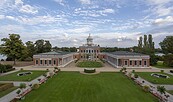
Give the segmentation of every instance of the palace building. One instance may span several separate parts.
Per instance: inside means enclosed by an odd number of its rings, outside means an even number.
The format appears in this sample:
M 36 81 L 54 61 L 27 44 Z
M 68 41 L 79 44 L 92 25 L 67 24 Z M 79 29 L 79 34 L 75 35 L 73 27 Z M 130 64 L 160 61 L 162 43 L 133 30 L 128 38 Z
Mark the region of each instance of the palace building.
M 85 45 L 79 47 L 79 53 L 80 59 L 87 60 L 98 60 L 100 52 L 100 46 L 96 44 L 93 44 L 93 39 L 90 35 L 90 33 L 87 39 L 87 44 L 83 44 Z
M 70 63 L 76 60 L 93 60 L 95 61 L 100 59 L 104 60 L 113 66 L 113 67 L 118 68 L 126 67 L 127 68 L 146 68 L 150 66 L 150 56 L 139 53 L 129 52 L 125 51 L 107 52 L 100 52 L 100 46 L 96 44 L 93 43 L 93 39 L 89 33 L 89 35 L 87 39 L 87 43 L 81 46 L 79 46 L 79 51 L 74 53 L 68 52 L 64 52 L 60 51 L 56 52 L 50 52 L 37 54 L 33 56 L 34 65 L 36 66 L 45 67 L 64 67 Z

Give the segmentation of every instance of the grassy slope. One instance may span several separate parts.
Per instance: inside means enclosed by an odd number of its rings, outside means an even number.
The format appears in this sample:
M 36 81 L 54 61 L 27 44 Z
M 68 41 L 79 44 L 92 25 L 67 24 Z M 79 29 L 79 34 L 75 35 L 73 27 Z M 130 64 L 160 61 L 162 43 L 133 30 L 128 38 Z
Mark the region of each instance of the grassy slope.
M 48 81 L 47 83 L 42 85 L 38 90 L 34 91 L 27 95 L 24 101 L 25 102 L 157 102 L 155 98 L 150 94 L 149 93 L 145 93 L 142 89 L 124 76 L 120 73 L 101 73 L 97 75 L 83 75 L 77 72 L 61 72 L 56 76 L 55 76 L 49 80 Z
M 77 63 L 77 67 L 88 68 L 96 68 L 103 67 L 102 63 L 101 62 L 91 61 L 82 61 L 84 62 L 79 62 Z
M 26 75 L 26 76 L 17 76 L 18 73 L 20 73 L 20 72 L 24 72 L 24 71 L 19 71 L 8 75 L 5 75 L 5 76 L 0 76 L 0 81 L 30 81 L 38 77 L 47 71 L 31 71 L 33 73 L 29 75 Z M 26 71 L 26 70 L 25 70 Z M 30 80 L 29 80 L 30 79 Z
M 4 91 L 0 92 L 0 98 L 9 93 L 15 90 L 16 88 L 17 90 L 17 87 L 14 87 L 10 88 Z
M 137 74 L 141 77 L 147 80 L 152 83 L 157 84 L 173 84 L 173 76 L 165 73 L 164 74 L 169 76 L 171 78 L 164 79 L 166 78 L 158 78 L 150 75 L 154 72 L 138 72 Z M 163 73 L 157 72 L 158 73 L 162 74 Z

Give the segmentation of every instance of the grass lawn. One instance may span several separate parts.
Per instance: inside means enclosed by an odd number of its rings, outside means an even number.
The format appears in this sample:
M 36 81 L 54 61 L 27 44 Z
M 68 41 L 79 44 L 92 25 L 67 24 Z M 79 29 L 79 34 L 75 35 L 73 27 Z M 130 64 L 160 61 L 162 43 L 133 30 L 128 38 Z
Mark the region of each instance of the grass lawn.
M 165 66 L 163 63 L 163 61 L 158 61 L 156 65 L 154 65 L 154 67 L 159 68 L 170 68 L 172 67 Z
M 143 78 L 147 80 L 152 83 L 157 84 L 173 84 L 173 76 L 168 74 L 164 73 L 163 74 L 168 75 L 170 78 L 165 79 L 167 78 L 158 78 L 150 75 L 154 72 L 151 72 L 137 72 L 138 75 Z M 163 73 L 159 72 L 155 72 L 156 73 L 162 74 Z
M 40 76 L 41 75 L 42 75 L 47 71 L 32 71 L 31 70 L 32 74 L 24 76 L 17 76 L 17 74 L 21 72 L 25 72 L 29 70 L 22 70 L 24 71 L 20 71 L 13 73 L 3 76 L 0 76 L 0 81 L 30 81 Z
M 98 68 L 103 67 L 103 66 L 101 62 L 93 61 L 82 61 L 84 62 L 79 62 L 77 63 L 77 67 L 88 68 Z
M 4 91 L 0 92 L 0 98 L 13 91 L 16 89 L 17 89 L 17 87 L 13 87 L 11 88 L 10 88 Z
M 39 89 L 33 91 L 27 95 L 23 101 L 24 102 L 157 102 L 157 99 L 149 93 L 145 93 L 142 89 L 133 82 L 126 77 L 120 73 L 113 73 L 106 72 L 108 73 L 102 73 L 95 75 L 85 75 L 81 74 L 78 72 L 60 72 L 60 73 L 47 81 L 45 84 L 41 85 Z
M 173 90 L 168 90 L 167 92 L 173 95 Z

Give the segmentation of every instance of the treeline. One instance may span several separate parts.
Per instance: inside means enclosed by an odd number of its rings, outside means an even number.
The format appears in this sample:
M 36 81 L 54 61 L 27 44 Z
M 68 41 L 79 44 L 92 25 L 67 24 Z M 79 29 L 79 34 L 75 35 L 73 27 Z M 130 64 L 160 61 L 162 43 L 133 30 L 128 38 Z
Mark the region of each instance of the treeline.
M 28 41 L 25 43 L 24 44 L 20 38 L 20 35 L 16 34 L 9 34 L 9 37 L 7 38 L 3 38 L 0 40 L 4 43 L 0 45 L 0 54 L 2 54 L 6 56 L 7 56 L 7 61 L 14 61 L 14 65 L 16 61 L 16 60 L 25 61 L 32 61 L 33 55 L 35 54 L 48 52 L 53 51 L 60 51 L 58 50 L 62 51 L 71 52 L 76 52 L 77 50 L 77 48 L 76 47 L 72 47 L 68 48 L 69 47 L 64 47 L 60 48 L 56 46 L 54 47 L 52 47 L 51 43 L 47 40 L 45 40 L 41 39 L 34 42 L 30 41 Z
M 166 55 L 163 57 L 164 63 L 166 66 L 173 67 L 173 36 L 167 36 L 163 41 L 159 43 L 162 49 L 164 54 Z
M 47 52 L 51 51 L 52 47 L 52 46 L 48 40 L 43 40 L 43 39 L 35 41 L 36 42 L 28 41 L 25 43 L 24 44 L 20 38 L 20 35 L 16 34 L 9 34 L 9 37 L 7 38 L 2 38 L 1 41 L 3 42 L 0 46 L 0 54 L 2 54 L 8 57 L 7 58 L 6 60 L 14 61 L 14 65 L 16 61 L 16 60 L 27 61 L 31 61 L 34 54 Z

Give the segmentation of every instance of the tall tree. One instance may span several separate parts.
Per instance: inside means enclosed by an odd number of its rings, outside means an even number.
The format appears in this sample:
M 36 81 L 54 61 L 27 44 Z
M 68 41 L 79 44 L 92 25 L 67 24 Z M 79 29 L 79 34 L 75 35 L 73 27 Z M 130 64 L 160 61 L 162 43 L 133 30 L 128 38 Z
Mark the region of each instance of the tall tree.
M 35 53 L 36 53 L 35 50 L 35 46 L 33 42 L 32 41 L 28 41 L 25 43 L 28 51 L 28 56 L 32 58 Z
M 149 34 L 148 37 L 148 47 L 151 49 L 153 49 L 153 39 L 151 34 Z
M 6 57 L 11 57 L 14 61 L 14 66 L 16 63 L 16 59 L 22 58 L 20 57 L 25 53 L 27 53 L 24 45 L 22 42 L 22 40 L 21 40 L 19 35 L 17 34 L 9 34 L 9 38 L 4 38 L 0 40 L 4 43 L 0 45 L 2 46 L 1 51 L 2 54 L 8 56 Z
M 143 47 L 146 48 L 148 47 L 147 35 L 144 35 L 144 43 Z
M 173 36 L 167 36 L 163 41 L 159 43 L 162 49 L 163 53 L 168 54 L 168 53 L 172 53 L 173 55 Z
M 50 52 L 52 47 L 52 46 L 49 41 L 45 40 L 44 48 L 44 52 Z
M 36 54 L 37 53 L 43 53 L 44 51 L 44 40 L 42 38 L 41 40 L 37 40 L 35 43 Z
M 140 48 L 144 47 L 142 45 L 142 36 L 141 36 L 138 41 L 138 47 Z

